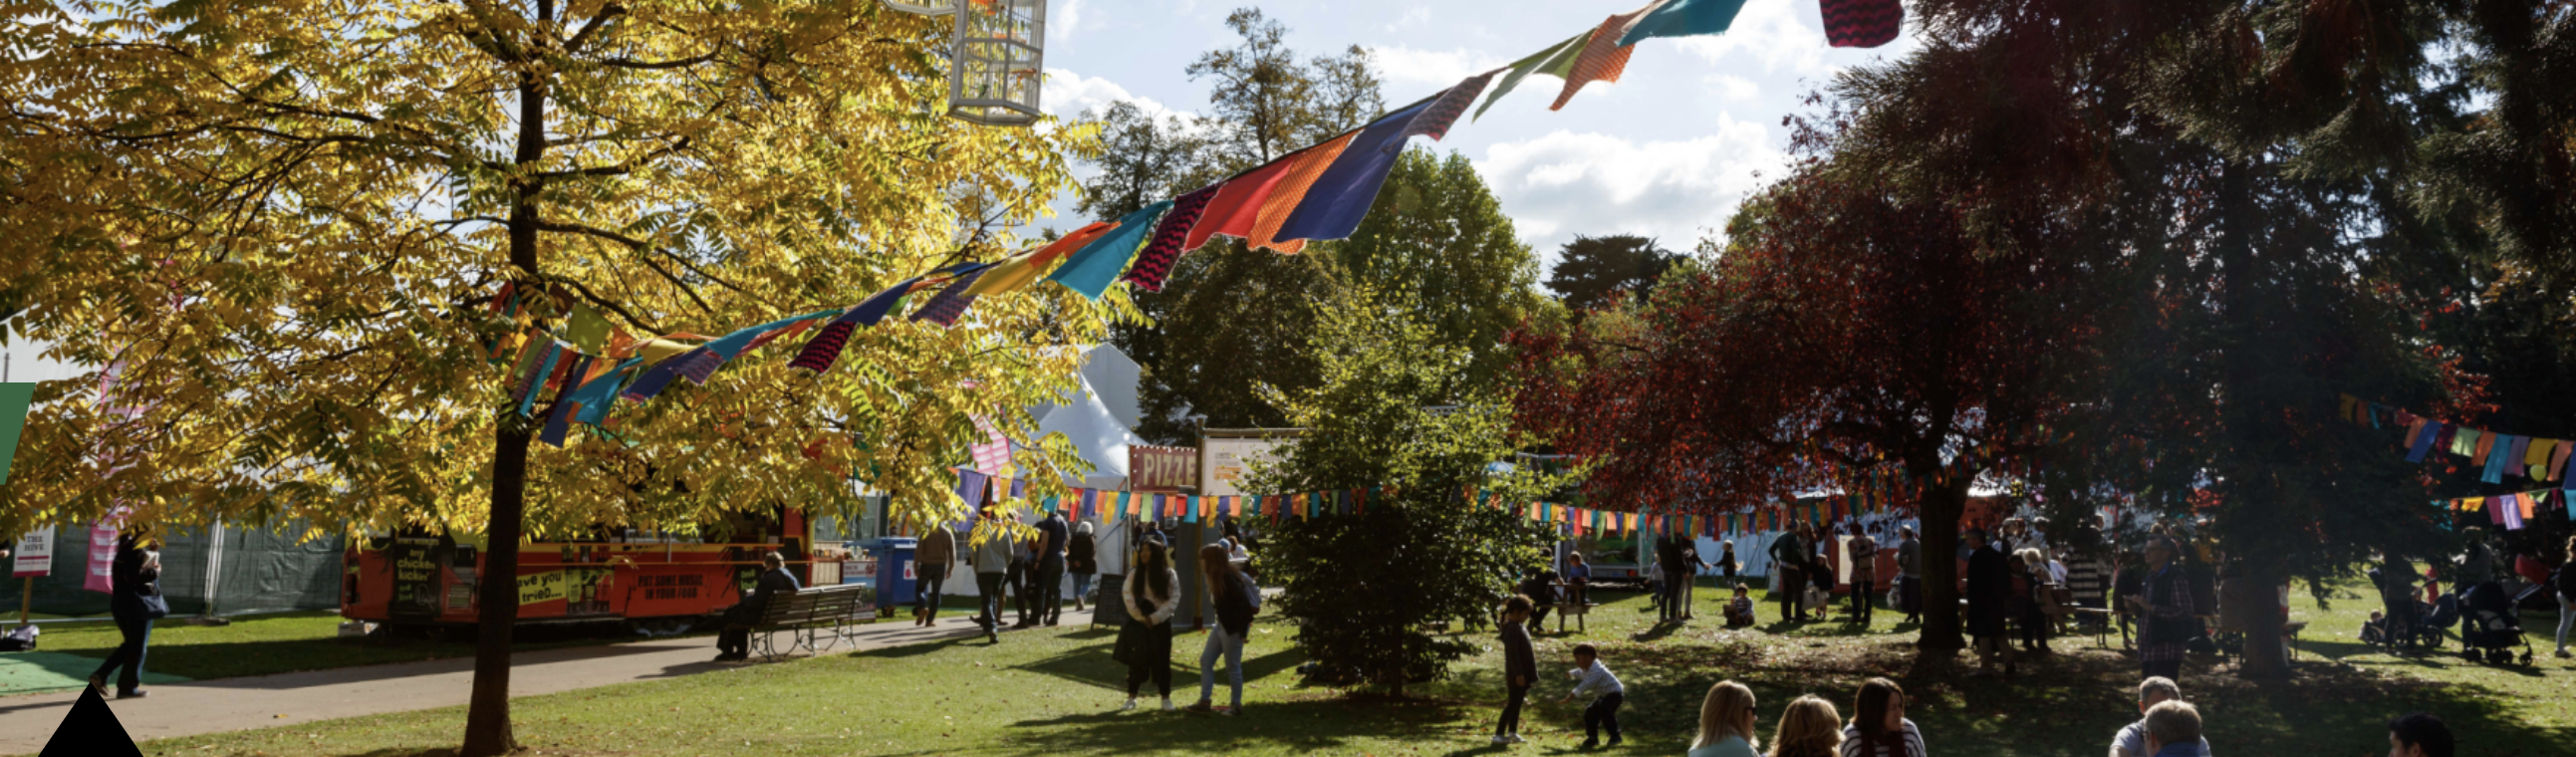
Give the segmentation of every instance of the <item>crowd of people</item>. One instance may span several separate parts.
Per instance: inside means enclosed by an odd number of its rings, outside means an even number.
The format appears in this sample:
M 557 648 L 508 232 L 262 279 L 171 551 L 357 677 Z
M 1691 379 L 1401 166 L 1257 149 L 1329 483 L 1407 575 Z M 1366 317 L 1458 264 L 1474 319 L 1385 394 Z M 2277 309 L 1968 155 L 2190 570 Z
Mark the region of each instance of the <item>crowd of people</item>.
M 1697 731 L 1687 757 L 1927 757 L 1926 736 L 1905 714 L 1907 696 L 1899 683 L 1883 677 L 1861 682 L 1852 699 L 1852 716 L 1847 722 L 1829 700 L 1813 695 L 1798 696 L 1781 711 L 1765 752 L 1758 728 L 1758 702 L 1750 687 L 1730 679 L 1710 687 L 1700 708 Z M 2183 697 L 2179 684 L 2170 676 L 2149 676 L 2135 688 L 2140 718 L 2111 736 L 2110 757 L 2211 757 L 2213 750 L 2203 735 L 2202 713 Z M 1535 602 L 1518 594 L 1505 601 L 1500 637 L 1505 658 L 1505 699 L 1491 741 L 1502 746 L 1526 742 L 1520 733 L 1522 711 L 1537 677 L 1537 659 L 1525 625 L 1531 618 Z M 1628 693 L 1595 646 L 1582 643 L 1571 650 L 1573 668 L 1566 672 L 1575 685 L 1560 701 L 1589 697 L 1581 716 L 1587 737 L 1579 749 L 1595 748 L 1623 742 L 1618 716 Z M 2448 728 L 2435 716 L 2416 713 L 2389 723 L 2390 757 L 2453 757 L 2454 742 Z M 1994 547 L 1976 533 L 1979 551 Z

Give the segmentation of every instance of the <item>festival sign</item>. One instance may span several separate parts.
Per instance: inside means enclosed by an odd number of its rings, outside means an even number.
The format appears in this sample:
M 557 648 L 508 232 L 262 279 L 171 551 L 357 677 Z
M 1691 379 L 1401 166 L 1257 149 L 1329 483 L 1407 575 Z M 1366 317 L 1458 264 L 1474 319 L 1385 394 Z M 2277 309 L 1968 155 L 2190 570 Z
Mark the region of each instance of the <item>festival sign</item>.
M 1161 447 L 1142 445 L 1130 446 L 1129 486 L 1130 491 L 1174 492 L 1197 483 L 1198 449 L 1188 447 Z
M 56 530 L 54 526 L 47 526 L 20 536 L 14 549 L 12 577 L 33 577 L 50 575 L 54 539 Z
M 1253 463 L 1272 463 L 1291 445 L 1303 430 L 1280 429 L 1226 430 L 1211 429 L 1203 432 L 1197 484 L 1202 495 L 1221 497 L 1241 496 Z

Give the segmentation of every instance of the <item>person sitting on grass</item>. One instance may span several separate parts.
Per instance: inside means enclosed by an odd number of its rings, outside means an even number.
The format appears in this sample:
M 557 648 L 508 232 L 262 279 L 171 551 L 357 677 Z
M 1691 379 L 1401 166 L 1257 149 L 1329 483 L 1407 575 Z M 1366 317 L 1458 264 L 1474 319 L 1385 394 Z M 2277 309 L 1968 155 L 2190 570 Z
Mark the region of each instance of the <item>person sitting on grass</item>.
M 1904 716 L 1905 694 L 1895 681 L 1878 676 L 1864 682 L 1856 694 L 1854 720 L 1841 733 L 1840 757 L 1927 757 L 1925 742 L 1915 724 Z
M 1756 737 L 1756 700 L 1749 688 L 1738 682 L 1727 680 L 1714 684 L 1705 697 L 1700 713 L 1699 728 L 1686 757 L 1757 757 L 1758 741 Z
M 1521 711 L 1526 702 L 1528 693 L 1535 682 L 1535 658 L 1531 639 L 1525 625 L 1532 615 L 1533 603 L 1527 596 L 1514 595 L 1505 602 L 1500 637 L 1505 655 L 1505 680 L 1507 688 L 1507 699 L 1498 721 L 1492 742 L 1496 744 L 1515 744 L 1526 741 L 1517 734 Z
M 2198 757 L 2203 754 L 2202 722 L 2195 708 L 2186 702 L 2176 700 L 2163 702 L 2149 709 L 2144 720 L 2146 727 L 2145 740 L 2149 757 Z
M 1776 730 L 1768 757 L 1838 757 L 1842 741 L 1841 720 L 1835 708 L 1826 700 L 1810 695 L 1804 695 L 1790 703 L 1784 711 Z
M 785 569 L 783 556 L 775 551 L 764 554 L 761 559 L 764 569 L 759 576 L 753 593 L 724 612 L 725 625 L 718 638 L 719 655 L 715 659 L 720 662 L 748 660 L 748 640 L 751 627 L 759 622 L 768 604 L 774 597 L 793 594 L 802 589 L 795 577 Z
M 1584 709 L 1584 722 L 1588 737 L 1579 748 L 1592 749 L 1601 745 L 1598 734 L 1605 729 L 1609 734 L 1608 746 L 1617 746 L 1623 741 L 1616 713 L 1624 701 L 1624 687 L 1614 674 L 1599 661 L 1597 650 L 1590 644 L 1579 644 L 1572 650 L 1577 667 L 1567 673 L 1578 681 L 1576 688 L 1559 701 L 1566 702 L 1587 693 L 1595 694 L 1595 699 Z
M 2453 757 L 2455 750 L 2455 739 L 2444 722 L 2431 714 L 2417 713 L 2399 718 L 2389 724 L 2390 748 L 2389 757 Z
M 1726 626 L 1732 628 L 1749 627 L 1755 625 L 1754 605 L 1745 586 L 1738 584 L 1732 588 L 1732 596 L 1724 610 Z

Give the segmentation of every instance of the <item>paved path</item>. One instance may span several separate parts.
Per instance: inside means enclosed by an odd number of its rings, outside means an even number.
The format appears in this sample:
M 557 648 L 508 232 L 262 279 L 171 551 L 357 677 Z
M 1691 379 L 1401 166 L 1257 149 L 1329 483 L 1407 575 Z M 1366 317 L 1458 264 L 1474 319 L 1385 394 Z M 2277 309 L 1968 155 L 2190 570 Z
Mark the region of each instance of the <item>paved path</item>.
M 462 705 L 467 701 L 474 661 L 463 658 L 272 675 L 148 685 L 149 698 L 110 702 L 114 713 L 136 741 L 262 728 L 331 719 Z M 510 694 L 515 698 L 631 682 L 669 678 L 737 667 L 745 663 L 715 663 L 712 637 L 691 637 L 529 652 L 514 655 Z M 0 697 L 0 754 L 32 754 L 42 749 L 79 695 L 74 691 Z M 861 626 L 851 639 L 828 654 L 974 636 L 981 633 L 962 617 L 948 617 L 929 629 L 914 626 L 906 619 Z

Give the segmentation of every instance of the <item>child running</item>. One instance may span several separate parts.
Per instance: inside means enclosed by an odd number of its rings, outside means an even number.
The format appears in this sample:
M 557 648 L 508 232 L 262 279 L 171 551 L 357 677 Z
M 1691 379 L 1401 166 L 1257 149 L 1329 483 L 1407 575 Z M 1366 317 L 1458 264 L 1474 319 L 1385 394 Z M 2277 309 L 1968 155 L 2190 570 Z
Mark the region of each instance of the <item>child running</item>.
M 1573 653 L 1577 667 L 1568 673 L 1578 681 L 1576 688 L 1559 701 L 1564 702 L 1588 693 L 1595 694 L 1596 698 L 1585 709 L 1584 716 L 1587 738 L 1580 748 L 1591 749 L 1601 746 L 1598 734 L 1605 729 L 1609 734 L 1608 746 L 1616 747 L 1622 740 L 1616 712 L 1624 702 L 1624 688 L 1615 675 L 1600 662 L 1597 651 L 1591 644 L 1575 646 Z

